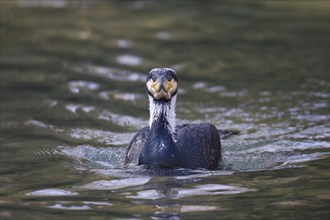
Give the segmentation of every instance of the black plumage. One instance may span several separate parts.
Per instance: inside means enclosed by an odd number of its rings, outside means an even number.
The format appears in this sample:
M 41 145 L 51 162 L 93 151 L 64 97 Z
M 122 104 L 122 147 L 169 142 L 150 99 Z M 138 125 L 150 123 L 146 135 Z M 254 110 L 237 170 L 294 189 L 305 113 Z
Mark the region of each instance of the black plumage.
M 150 71 L 146 84 L 149 97 L 150 119 L 150 125 L 141 129 L 133 138 L 128 148 L 125 163 L 140 165 L 143 164 L 153 166 L 169 167 L 196 168 L 214 169 L 218 166 L 221 156 L 221 146 L 219 133 L 215 126 L 207 123 L 193 124 L 187 124 L 179 126 L 175 126 L 175 108 L 177 92 L 177 78 L 174 70 L 167 68 L 158 68 Z

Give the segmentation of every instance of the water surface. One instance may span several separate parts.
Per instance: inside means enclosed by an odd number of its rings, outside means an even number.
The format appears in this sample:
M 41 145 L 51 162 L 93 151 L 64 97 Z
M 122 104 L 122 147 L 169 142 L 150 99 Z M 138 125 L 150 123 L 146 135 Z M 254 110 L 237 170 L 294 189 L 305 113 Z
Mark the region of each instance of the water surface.
M 329 107 L 329 2 L 323 1 L 303 2 L 305 1 L 231 3 L 212 1 L 170 1 L 166 2 L 142 1 L 33 1 L 1 1 L 1 202 L 1 219 L 228 219 L 328 219 L 330 214 L 329 163 L 330 136 Z M 147 170 L 142 167 L 124 166 L 126 148 L 136 131 L 148 123 L 148 106 L 144 82 L 147 73 L 152 67 L 173 67 L 178 74 L 180 90 L 177 105 L 177 123 L 211 122 L 221 129 L 239 130 L 241 134 L 223 140 L 223 160 L 221 169 L 213 171 L 180 169 L 172 170 Z

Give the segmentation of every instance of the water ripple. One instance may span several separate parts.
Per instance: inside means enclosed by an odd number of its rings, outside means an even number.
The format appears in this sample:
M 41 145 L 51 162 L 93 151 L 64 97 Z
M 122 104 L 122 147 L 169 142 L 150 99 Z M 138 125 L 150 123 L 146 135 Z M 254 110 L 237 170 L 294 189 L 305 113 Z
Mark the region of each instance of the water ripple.
M 116 58 L 116 60 L 119 64 L 132 66 L 136 66 L 141 64 L 143 60 L 142 58 L 137 56 L 128 54 L 123 54 L 125 55 L 121 55 Z
M 85 201 L 84 201 L 77 203 L 78 202 L 61 201 L 56 201 L 54 205 L 52 205 L 46 206 L 46 207 L 54 209 L 71 210 L 89 210 L 95 208 L 101 208 L 103 207 L 108 208 L 108 207 L 113 205 L 112 203 L 106 202 Z
M 99 96 L 100 97 L 105 100 L 110 100 L 110 99 L 126 101 L 131 101 L 135 102 L 137 100 L 145 98 L 146 97 L 140 94 L 132 93 L 128 93 L 116 91 L 104 91 L 98 94 Z
M 86 106 L 78 104 L 69 104 L 65 106 L 65 109 L 73 113 L 77 113 L 77 110 L 81 110 L 86 113 L 88 113 L 96 109 L 95 108 L 94 106 Z
M 108 147 L 96 147 L 88 145 L 79 145 L 74 147 L 66 146 L 58 146 L 58 151 L 62 154 L 70 157 L 71 158 L 76 160 L 77 164 L 75 164 L 77 169 L 86 169 L 90 170 L 95 169 L 110 169 L 123 168 L 124 164 L 126 148 Z
M 135 133 L 119 133 L 108 131 L 93 129 L 74 128 L 69 130 L 69 135 L 73 138 L 80 140 L 89 141 L 94 141 L 100 143 L 102 143 L 108 145 L 117 145 L 121 146 L 123 145 L 127 145 Z
M 225 91 L 226 89 L 226 87 L 219 85 L 213 86 L 209 86 L 207 83 L 203 82 L 196 82 L 196 83 L 192 85 L 193 90 L 194 89 L 198 89 L 203 90 L 209 93 L 213 93 Z
M 19 6 L 26 7 L 42 7 L 59 8 L 64 8 L 68 6 L 68 4 L 66 0 L 48 1 L 30 0 L 19 0 L 18 3 Z
M 99 119 L 110 121 L 118 125 L 123 126 L 131 126 L 137 128 L 141 128 L 147 125 L 147 122 L 144 120 L 130 116 L 116 114 L 112 112 L 105 110 L 103 110 L 98 116 Z
M 149 182 L 151 178 L 152 177 L 138 177 L 136 178 L 128 178 L 112 180 L 101 180 L 90 183 L 80 186 L 76 186 L 75 188 L 83 189 L 98 190 L 108 190 L 121 189 L 136 186 L 143 185 Z
M 85 93 L 98 89 L 100 87 L 99 84 L 92 82 L 87 81 L 83 81 L 79 80 L 80 81 L 72 81 L 67 84 L 69 84 L 69 88 L 70 92 L 75 93 L 73 94 L 83 93 L 81 92 Z
M 124 39 L 120 39 L 116 41 L 118 42 L 117 43 L 118 47 L 123 48 L 130 48 L 134 47 L 134 43 L 131 41 Z
M 66 196 L 79 195 L 77 194 L 79 193 L 66 190 L 60 189 L 56 189 L 50 188 L 52 189 L 47 189 L 34 191 L 26 194 L 26 195 L 31 196 Z
M 145 199 L 152 200 L 165 198 L 178 199 L 197 196 L 223 195 L 228 195 L 237 194 L 256 191 L 256 190 L 243 187 L 234 186 L 218 184 L 202 184 L 200 185 L 196 185 L 192 188 L 173 188 L 169 189 L 170 192 L 165 193 L 160 190 L 150 189 L 152 190 L 145 190 L 139 191 L 135 193 L 125 193 L 126 197 L 132 199 Z
M 144 82 L 146 77 L 146 75 L 144 74 L 130 71 L 121 69 L 110 68 L 102 66 L 98 66 L 91 64 L 80 64 L 78 65 L 68 66 L 68 68 L 78 73 L 82 74 L 95 75 L 107 78 L 111 80 L 118 81 L 125 81 L 123 82 L 132 81 L 132 82 L 137 81 Z
M 158 33 L 157 31 L 155 35 L 157 39 L 164 40 L 168 40 L 172 38 L 170 37 L 172 37 L 170 33 L 165 31 L 159 31 Z

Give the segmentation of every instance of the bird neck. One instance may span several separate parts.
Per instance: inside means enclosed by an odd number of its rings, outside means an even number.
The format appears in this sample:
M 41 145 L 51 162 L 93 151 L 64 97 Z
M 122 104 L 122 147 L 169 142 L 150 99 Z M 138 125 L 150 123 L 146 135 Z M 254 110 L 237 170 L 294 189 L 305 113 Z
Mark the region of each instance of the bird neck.
M 140 155 L 139 160 L 139 164 L 155 165 L 167 167 L 171 167 L 179 165 L 177 156 L 176 145 L 173 137 L 175 125 L 175 97 L 172 97 L 171 101 L 167 102 L 162 102 L 154 101 L 151 97 L 149 98 L 150 104 L 150 133 L 147 139 L 144 147 Z
M 176 99 L 176 95 L 174 95 L 170 101 L 166 102 L 155 101 L 152 97 L 149 96 L 150 119 L 149 122 L 150 130 L 156 130 L 160 128 L 160 127 L 164 127 L 172 136 L 175 132 L 175 111 Z

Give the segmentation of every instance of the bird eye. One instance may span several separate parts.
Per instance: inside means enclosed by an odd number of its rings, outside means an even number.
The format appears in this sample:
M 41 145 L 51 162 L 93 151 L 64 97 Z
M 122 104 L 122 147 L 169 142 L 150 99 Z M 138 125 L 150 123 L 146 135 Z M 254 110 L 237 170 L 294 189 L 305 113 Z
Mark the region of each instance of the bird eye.
M 151 75 L 151 74 L 147 77 L 147 81 L 153 80 L 151 81 L 155 82 L 157 81 L 157 76 L 155 75 Z
M 153 82 L 156 82 L 157 80 L 157 76 L 153 75 L 151 78 Z
M 177 81 L 176 73 L 172 70 L 167 70 L 166 72 L 166 76 L 168 81 L 172 81 L 173 79 Z

